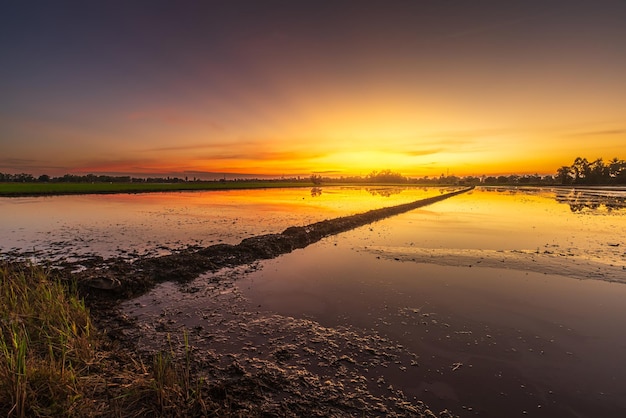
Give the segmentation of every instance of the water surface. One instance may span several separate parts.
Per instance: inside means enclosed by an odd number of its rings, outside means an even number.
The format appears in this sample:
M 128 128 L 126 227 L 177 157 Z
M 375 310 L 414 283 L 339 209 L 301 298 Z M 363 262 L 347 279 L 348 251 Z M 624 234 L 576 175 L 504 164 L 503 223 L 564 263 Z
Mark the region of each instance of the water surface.
M 449 408 L 462 416 L 621 417 L 626 409 L 626 361 L 622 359 L 626 344 L 626 285 L 626 253 L 626 191 L 617 189 L 480 188 L 471 192 L 325 239 L 306 248 L 248 267 L 207 274 L 182 287 L 166 282 L 140 298 L 124 303 L 121 308 L 135 318 L 141 333 L 136 340 L 145 347 L 178 339 L 183 330 L 193 330 L 193 345 L 199 352 L 228 355 L 262 368 L 269 361 L 276 361 L 287 370 L 306 370 L 325 379 L 339 379 L 342 390 L 364 390 L 398 399 L 423 400 L 435 410 Z M 4 253 L 26 251 L 33 247 L 35 256 L 97 253 L 103 255 L 150 255 L 171 252 L 189 245 L 209 245 L 220 242 L 235 244 L 248 236 L 280 232 L 286 228 L 441 194 L 439 189 L 397 188 L 325 188 L 135 195 L 0 199 L 0 248 Z
M 626 213 L 619 207 L 604 205 L 604 193 L 594 199 L 586 195 L 587 206 L 580 207 L 581 194 L 550 189 L 498 189 L 478 190 L 327 239 L 312 247 L 263 263 L 262 268 L 236 283 L 251 306 L 290 317 L 312 319 L 327 327 L 349 325 L 390 338 L 419 356 L 419 368 L 396 368 L 381 372 L 410 398 L 421 399 L 436 410 L 448 407 L 463 415 L 568 417 L 589 416 L 622 417 L 626 408 L 626 361 L 622 359 L 626 344 L 626 285 L 607 281 L 626 281 Z
M 257 235 L 282 232 L 286 227 L 303 225 L 321 220 L 408 202 L 439 194 L 446 189 L 405 187 L 325 187 L 321 188 L 297 188 L 164 193 L 8 198 L 0 198 L 0 253 L 28 253 L 36 258 L 56 259 L 89 255 L 138 257 L 165 254 L 192 245 L 206 246 L 217 243 L 237 244 L 244 238 Z

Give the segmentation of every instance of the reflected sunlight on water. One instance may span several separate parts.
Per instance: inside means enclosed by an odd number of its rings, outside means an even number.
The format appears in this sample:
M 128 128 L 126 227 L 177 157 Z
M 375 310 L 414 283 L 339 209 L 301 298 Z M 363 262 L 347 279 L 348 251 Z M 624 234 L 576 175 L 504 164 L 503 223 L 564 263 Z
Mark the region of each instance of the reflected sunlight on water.
M 574 256 L 580 259 L 592 260 L 607 264 L 624 265 L 626 248 L 624 233 L 626 229 L 626 210 L 607 209 L 602 203 L 602 198 L 596 197 L 597 208 L 575 211 L 561 198 L 562 203 L 556 200 L 558 195 L 554 190 L 546 189 L 517 190 L 498 188 L 491 189 L 481 188 L 460 196 L 396 217 L 388 219 L 380 223 L 386 232 L 383 240 L 376 244 L 382 247 L 422 250 L 436 249 L 441 251 L 460 252 L 464 250 L 495 251 L 512 251 L 557 256 Z M 622 196 L 626 197 L 626 192 L 622 192 Z
M 299 226 L 326 219 L 409 202 L 442 193 L 439 188 L 357 187 L 319 187 L 308 188 L 241 190 L 199 192 L 66 196 L 30 198 L 0 198 L 0 252 L 30 252 L 34 256 L 52 258 L 87 255 L 100 255 L 106 257 L 131 254 L 131 256 L 164 254 L 191 245 L 209 245 L 220 242 L 234 244 L 249 236 L 281 232 L 289 226 Z
M 314 319 L 324 326 L 352 326 L 387 337 L 418 354 L 421 367 L 393 372 L 393 367 L 377 372 L 410 397 L 421 399 L 434 408 L 450 408 L 461 415 L 471 409 L 481 416 L 492 417 L 512 416 L 563 417 L 596 416 L 621 417 L 626 409 L 626 363 L 620 360 L 626 338 L 622 331 L 626 325 L 626 286 L 608 281 L 626 282 L 626 211 L 615 206 L 626 199 L 626 191 L 583 193 L 553 189 L 482 188 L 327 239 L 309 247 L 263 263 L 262 268 L 237 283 L 252 308 L 289 317 Z

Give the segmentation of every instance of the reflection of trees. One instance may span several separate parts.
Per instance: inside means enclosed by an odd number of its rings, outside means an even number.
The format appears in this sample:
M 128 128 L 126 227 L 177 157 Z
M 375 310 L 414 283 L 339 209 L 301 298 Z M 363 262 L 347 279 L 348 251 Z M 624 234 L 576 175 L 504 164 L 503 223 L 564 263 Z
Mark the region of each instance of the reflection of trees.
M 378 196 L 389 197 L 393 195 L 401 193 L 404 189 L 402 188 L 365 188 L 365 190 L 374 196 Z
M 593 211 L 598 210 L 603 206 L 609 211 L 626 209 L 626 194 L 616 192 L 613 194 L 599 190 L 569 190 L 567 191 L 557 191 L 556 200 L 560 203 L 569 204 L 571 212 L 580 212 L 586 209 Z
M 321 195 L 322 193 L 322 189 L 318 187 L 313 187 L 310 192 L 312 197 L 316 197 Z

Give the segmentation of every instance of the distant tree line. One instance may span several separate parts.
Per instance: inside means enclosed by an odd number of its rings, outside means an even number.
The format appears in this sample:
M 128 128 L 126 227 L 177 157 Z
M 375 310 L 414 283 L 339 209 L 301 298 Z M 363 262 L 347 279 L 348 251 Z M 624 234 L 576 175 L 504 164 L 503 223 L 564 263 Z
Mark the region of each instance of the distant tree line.
M 454 175 L 427 176 L 416 178 L 409 178 L 393 172 L 389 170 L 384 170 L 380 172 L 374 171 L 364 177 L 360 176 L 344 177 L 322 177 L 318 175 L 314 175 L 311 179 L 314 184 L 351 183 L 382 183 L 405 184 L 434 185 L 477 185 L 481 184 L 494 185 L 511 185 L 515 184 L 528 185 L 551 185 L 555 184 L 555 177 L 551 175 L 543 176 L 536 174 L 530 175 L 488 176 L 467 176 L 461 177 Z
M 114 176 L 89 174 L 85 175 L 77 175 L 67 174 L 58 177 L 54 177 L 44 174 L 37 177 L 27 173 L 13 174 L 0 173 L 0 182 L 55 182 L 60 183 L 64 182 L 71 183 L 155 183 L 178 183 L 188 181 L 188 178 L 183 179 L 176 177 L 139 178 L 128 176 Z
M 571 166 L 563 166 L 558 169 L 556 176 L 560 184 L 566 185 L 570 184 L 593 185 L 621 185 L 626 184 L 626 161 L 615 158 L 606 163 L 600 158 L 590 162 L 585 158 L 577 157 Z
M 585 158 L 577 157 L 571 166 L 563 166 L 558 169 L 555 175 L 548 175 L 542 176 L 538 174 L 527 175 L 473 176 L 460 177 L 453 175 L 427 176 L 419 178 L 409 178 L 391 170 L 372 171 L 365 176 L 329 177 L 324 177 L 315 173 L 308 178 L 292 177 L 275 181 L 284 181 L 310 183 L 316 185 L 338 183 L 378 183 L 440 185 L 476 185 L 481 184 L 494 185 L 626 185 L 626 161 L 615 158 L 606 163 L 600 158 L 590 162 Z M 16 174 L 8 174 L 0 173 L 0 182 L 52 182 L 95 183 L 99 182 L 116 183 L 180 183 L 190 181 L 202 181 L 195 178 L 162 177 L 138 178 L 127 176 L 113 176 L 89 174 L 85 175 L 76 175 L 68 174 L 58 177 L 51 177 L 45 174 L 38 177 L 26 173 Z M 230 181 L 246 181 L 243 179 L 236 179 Z M 226 181 L 224 178 L 218 181 Z

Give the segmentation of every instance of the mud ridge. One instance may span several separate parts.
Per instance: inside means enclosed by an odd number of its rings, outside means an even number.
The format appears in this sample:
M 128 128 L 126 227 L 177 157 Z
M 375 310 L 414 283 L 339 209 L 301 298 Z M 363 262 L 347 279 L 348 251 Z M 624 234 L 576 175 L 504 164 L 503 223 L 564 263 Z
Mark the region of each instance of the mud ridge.
M 73 263 L 67 263 L 62 267 L 67 271 L 72 271 L 79 267 L 83 270 L 72 275 L 78 279 L 78 285 L 81 292 L 88 300 L 101 302 L 128 299 L 144 293 L 158 283 L 166 281 L 188 281 L 207 271 L 213 272 L 223 268 L 249 264 L 262 259 L 270 259 L 297 249 L 303 248 L 324 238 L 421 207 L 435 203 L 472 190 L 471 187 L 444 194 L 400 205 L 372 210 L 358 214 L 326 220 L 300 227 L 289 227 L 279 234 L 269 234 L 244 239 L 238 245 L 218 244 L 206 247 L 190 247 L 174 254 L 157 257 L 143 258 L 130 262 L 122 258 L 106 259 L 98 257 Z

